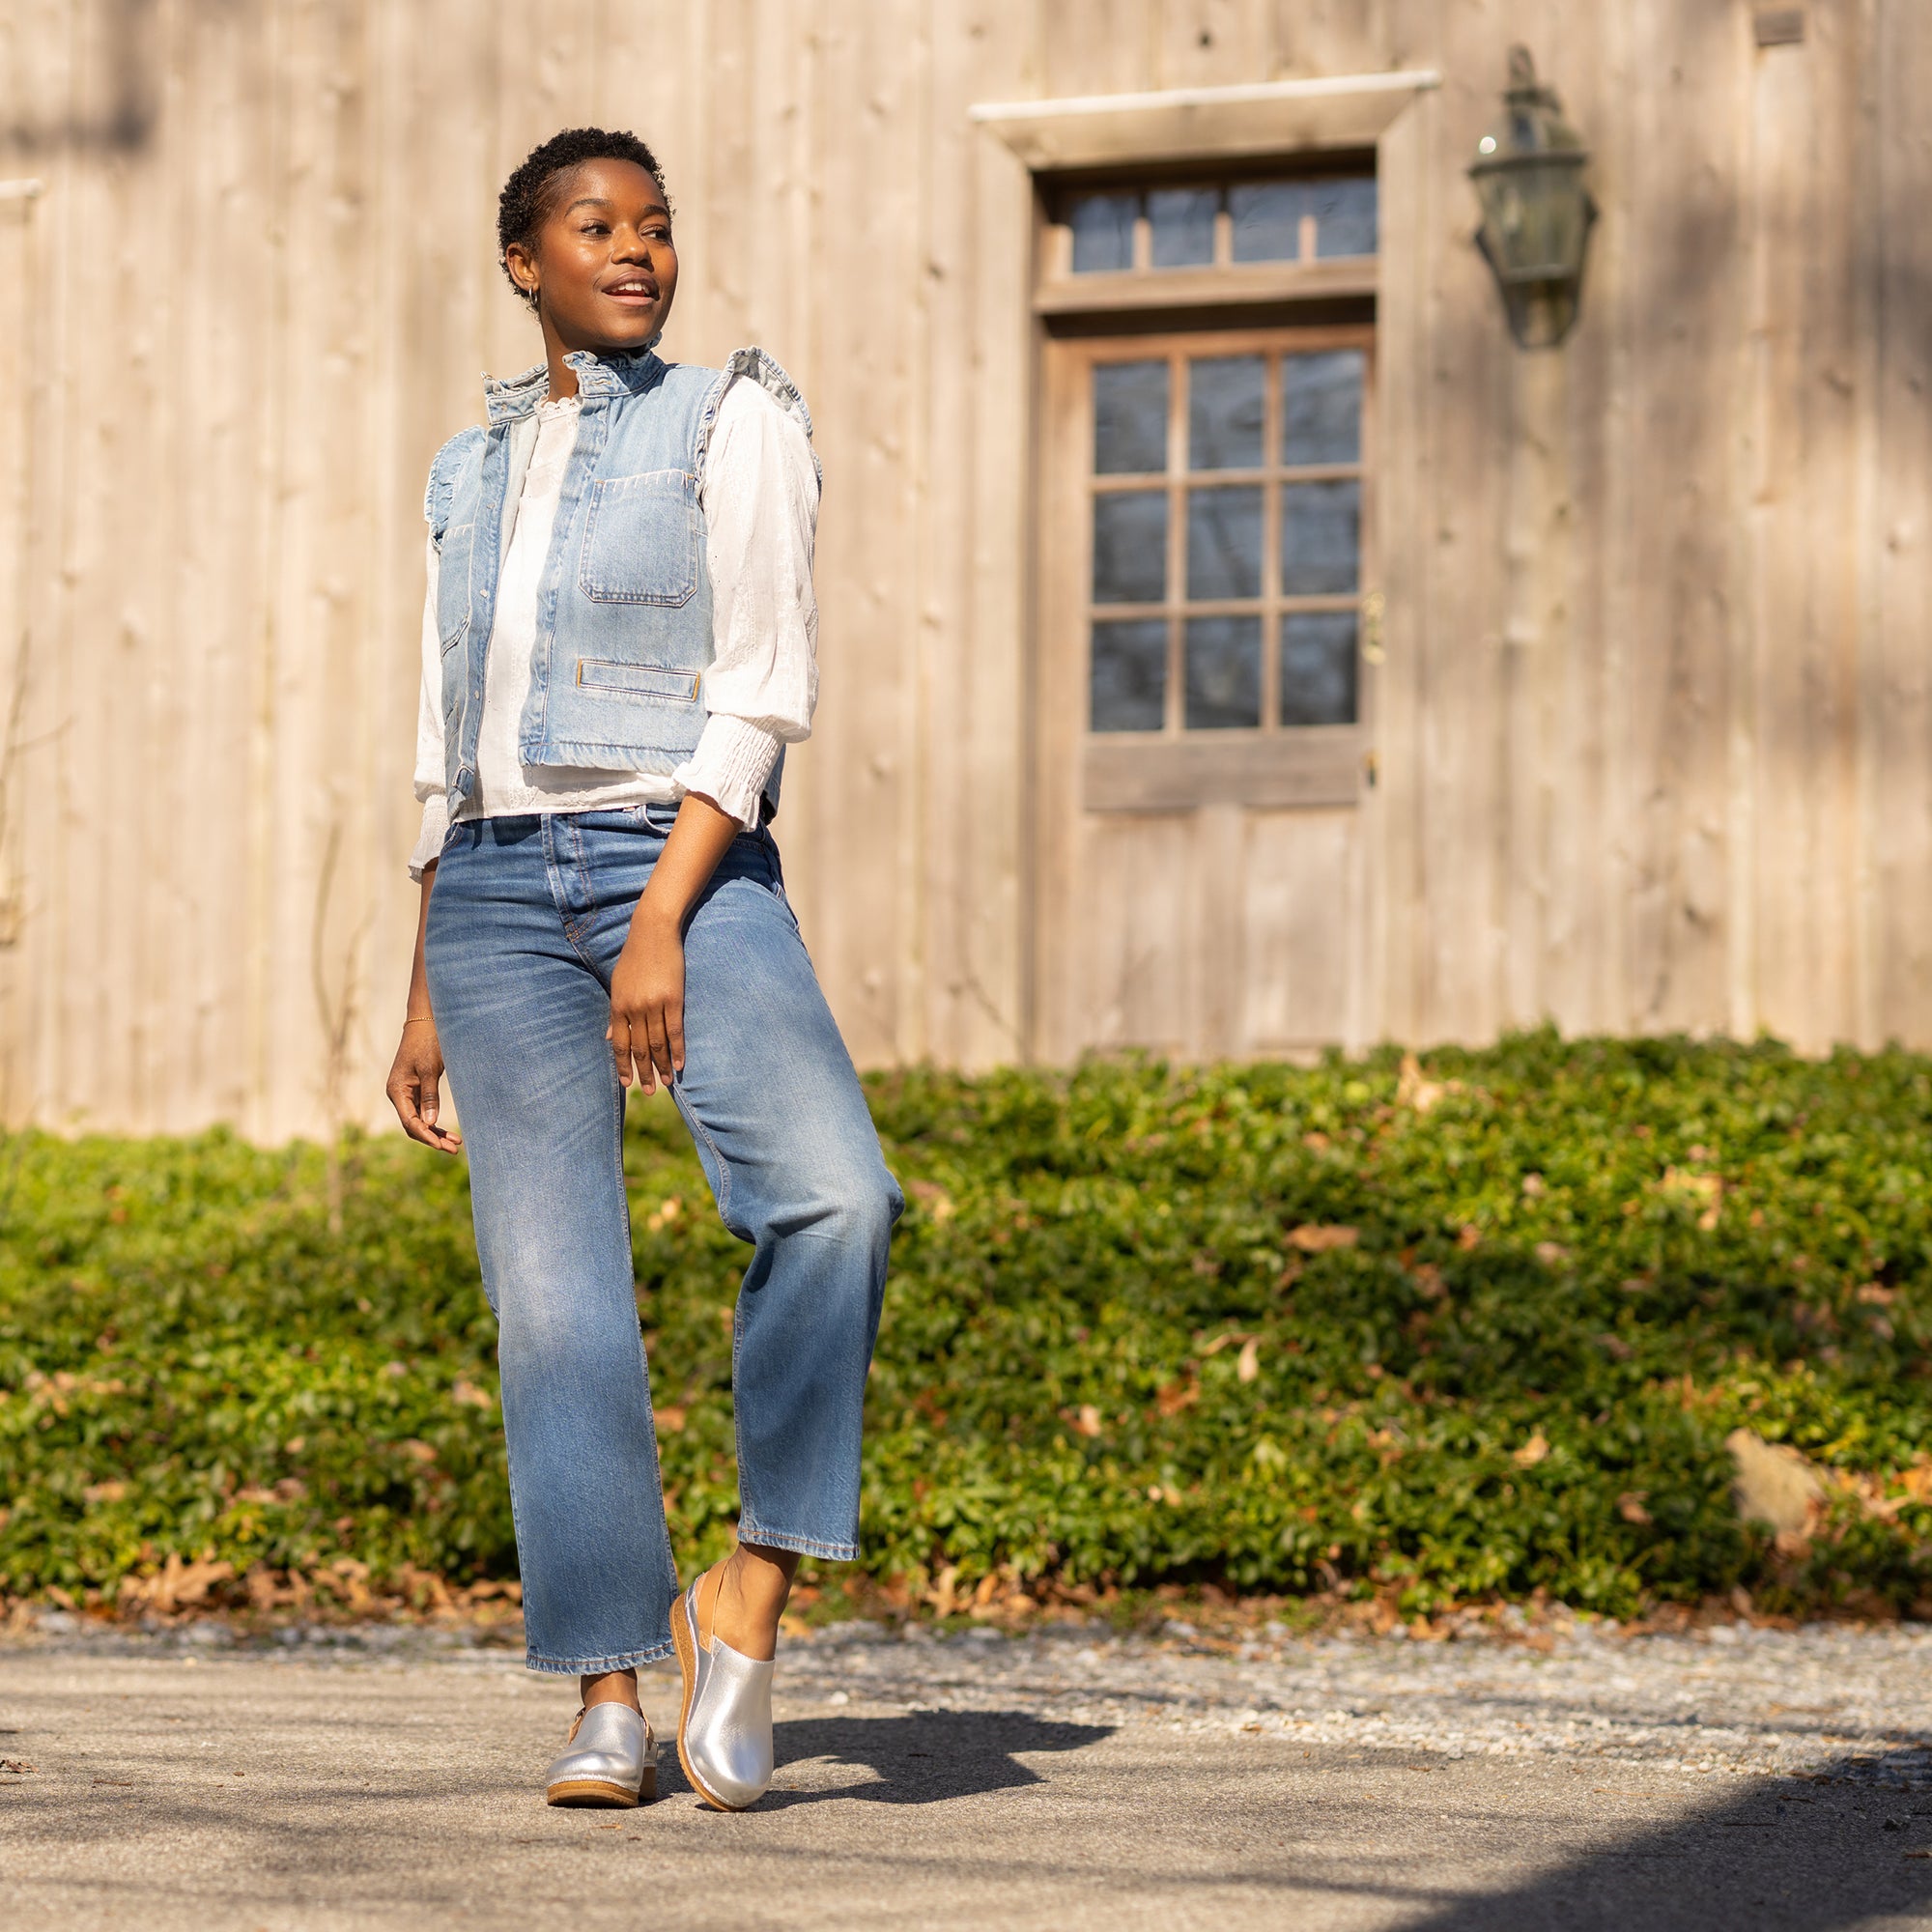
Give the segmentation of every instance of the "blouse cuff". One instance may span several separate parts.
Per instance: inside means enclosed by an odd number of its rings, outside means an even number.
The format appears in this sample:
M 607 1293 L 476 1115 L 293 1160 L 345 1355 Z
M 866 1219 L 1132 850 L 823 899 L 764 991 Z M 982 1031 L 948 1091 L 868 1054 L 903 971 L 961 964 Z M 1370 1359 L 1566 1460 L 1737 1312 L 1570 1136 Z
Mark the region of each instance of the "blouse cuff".
M 714 714 L 707 720 L 693 756 L 673 775 L 685 793 L 701 793 L 750 831 L 760 822 L 762 793 L 781 751 L 781 741 L 770 732 L 729 715 Z
M 426 867 L 438 861 L 450 822 L 446 794 L 438 791 L 424 801 L 419 835 L 408 862 L 412 879 L 420 884 Z

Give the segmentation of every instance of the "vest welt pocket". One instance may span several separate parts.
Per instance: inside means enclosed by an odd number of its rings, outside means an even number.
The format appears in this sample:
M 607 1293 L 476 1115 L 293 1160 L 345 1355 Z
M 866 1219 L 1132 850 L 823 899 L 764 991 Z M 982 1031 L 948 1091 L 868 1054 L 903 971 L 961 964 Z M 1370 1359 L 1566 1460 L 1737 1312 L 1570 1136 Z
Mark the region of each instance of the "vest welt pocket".
M 689 602 L 696 591 L 699 557 L 699 520 L 696 476 L 683 469 L 666 469 L 638 475 L 602 479 L 592 485 L 579 573 L 580 590 L 593 602 L 677 607 Z
M 644 665 L 594 659 L 579 659 L 575 682 L 582 688 L 696 702 L 701 674 L 668 666 Z

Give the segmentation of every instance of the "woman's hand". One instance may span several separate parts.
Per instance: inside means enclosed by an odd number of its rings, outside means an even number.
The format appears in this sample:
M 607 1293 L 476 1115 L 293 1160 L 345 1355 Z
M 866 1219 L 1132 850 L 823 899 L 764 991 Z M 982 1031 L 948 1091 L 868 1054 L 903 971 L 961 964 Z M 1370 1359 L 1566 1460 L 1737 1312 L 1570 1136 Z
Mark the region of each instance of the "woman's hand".
M 440 1081 L 444 1066 L 434 1018 L 423 1016 L 407 1018 L 385 1090 L 409 1137 L 440 1151 L 454 1153 L 461 1146 L 461 1134 L 438 1127 Z
M 426 968 L 426 937 L 429 909 L 437 873 L 434 863 L 424 869 L 406 1020 L 385 1090 L 407 1134 L 421 1144 L 453 1154 L 462 1145 L 460 1134 L 438 1127 L 440 1082 L 444 1067 L 437 1027 L 431 1012 Z
M 660 1079 L 668 1087 L 683 1067 L 685 1050 L 683 1025 L 685 964 L 680 923 L 653 906 L 648 889 L 633 918 L 627 938 L 611 977 L 611 1020 L 606 1036 L 612 1043 L 621 1082 L 628 1089 L 635 1077 L 643 1094 L 653 1094 Z
M 661 1082 L 669 1087 L 684 1067 L 685 923 L 740 829 L 737 820 L 699 793 L 685 796 L 636 911 L 611 979 L 611 1018 L 608 1031 L 623 1086 L 639 1085 L 647 1095 Z

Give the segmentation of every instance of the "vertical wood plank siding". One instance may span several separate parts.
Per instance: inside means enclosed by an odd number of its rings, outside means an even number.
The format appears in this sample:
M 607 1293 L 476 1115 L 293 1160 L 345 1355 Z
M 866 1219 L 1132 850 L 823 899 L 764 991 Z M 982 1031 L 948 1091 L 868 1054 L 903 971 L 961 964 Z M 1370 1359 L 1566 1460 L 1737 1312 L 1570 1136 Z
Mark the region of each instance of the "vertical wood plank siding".
M 1932 14 L 1916 0 L 1826 0 L 1798 46 L 1756 48 L 1744 0 L 426 0 L 406 9 L 367 0 L 0 0 L 0 175 L 42 179 L 40 197 L 0 201 L 0 1113 L 64 1127 L 185 1130 L 222 1119 L 263 1138 L 379 1120 L 412 926 L 411 772 L 425 465 L 478 410 L 477 374 L 532 360 L 535 338 L 493 264 L 497 187 L 534 139 L 584 120 L 637 128 L 660 148 L 678 206 L 685 276 L 668 350 L 703 361 L 757 340 L 793 370 L 815 412 L 823 460 L 821 728 L 790 764 L 781 836 L 808 936 L 858 1058 L 983 1065 L 1085 1040 L 1208 1053 L 1268 1040 L 1476 1039 L 1548 1016 L 1567 1029 L 1775 1032 L 1804 1047 L 1932 1038 L 1932 245 L 1922 207 L 1931 173 Z M 1399 69 L 1441 70 L 1383 140 L 1375 541 L 1387 655 L 1369 695 L 1378 781 L 1354 810 L 1126 815 L 1087 839 L 1094 876 L 1059 877 L 1034 814 L 1078 807 L 1037 756 L 1037 655 L 1072 647 L 1041 622 L 1043 372 L 1026 300 L 1035 206 L 1024 169 L 966 113 L 971 103 Z M 1479 257 L 1464 165 L 1493 113 L 1510 40 L 1528 40 L 1595 151 L 1596 229 L 1581 327 L 1560 357 L 1519 356 Z M 1198 973 L 1167 943 L 1176 920 L 1211 923 L 1214 962 Z M 1072 905 L 1114 909 L 1088 934 Z

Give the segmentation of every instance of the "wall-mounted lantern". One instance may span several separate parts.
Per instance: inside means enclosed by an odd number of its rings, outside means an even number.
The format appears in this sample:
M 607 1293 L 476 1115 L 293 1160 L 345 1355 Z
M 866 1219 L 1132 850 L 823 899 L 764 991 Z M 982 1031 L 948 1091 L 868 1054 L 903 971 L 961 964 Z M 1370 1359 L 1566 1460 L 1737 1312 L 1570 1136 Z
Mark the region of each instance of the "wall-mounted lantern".
M 1564 114 L 1555 92 L 1540 83 L 1527 47 L 1512 48 L 1504 114 L 1493 131 L 1484 136 L 1469 171 L 1485 214 L 1476 240 L 1496 277 L 1516 342 L 1526 349 L 1561 344 L 1577 321 L 1587 241 L 1598 211 L 1582 180 L 1588 154 Z

